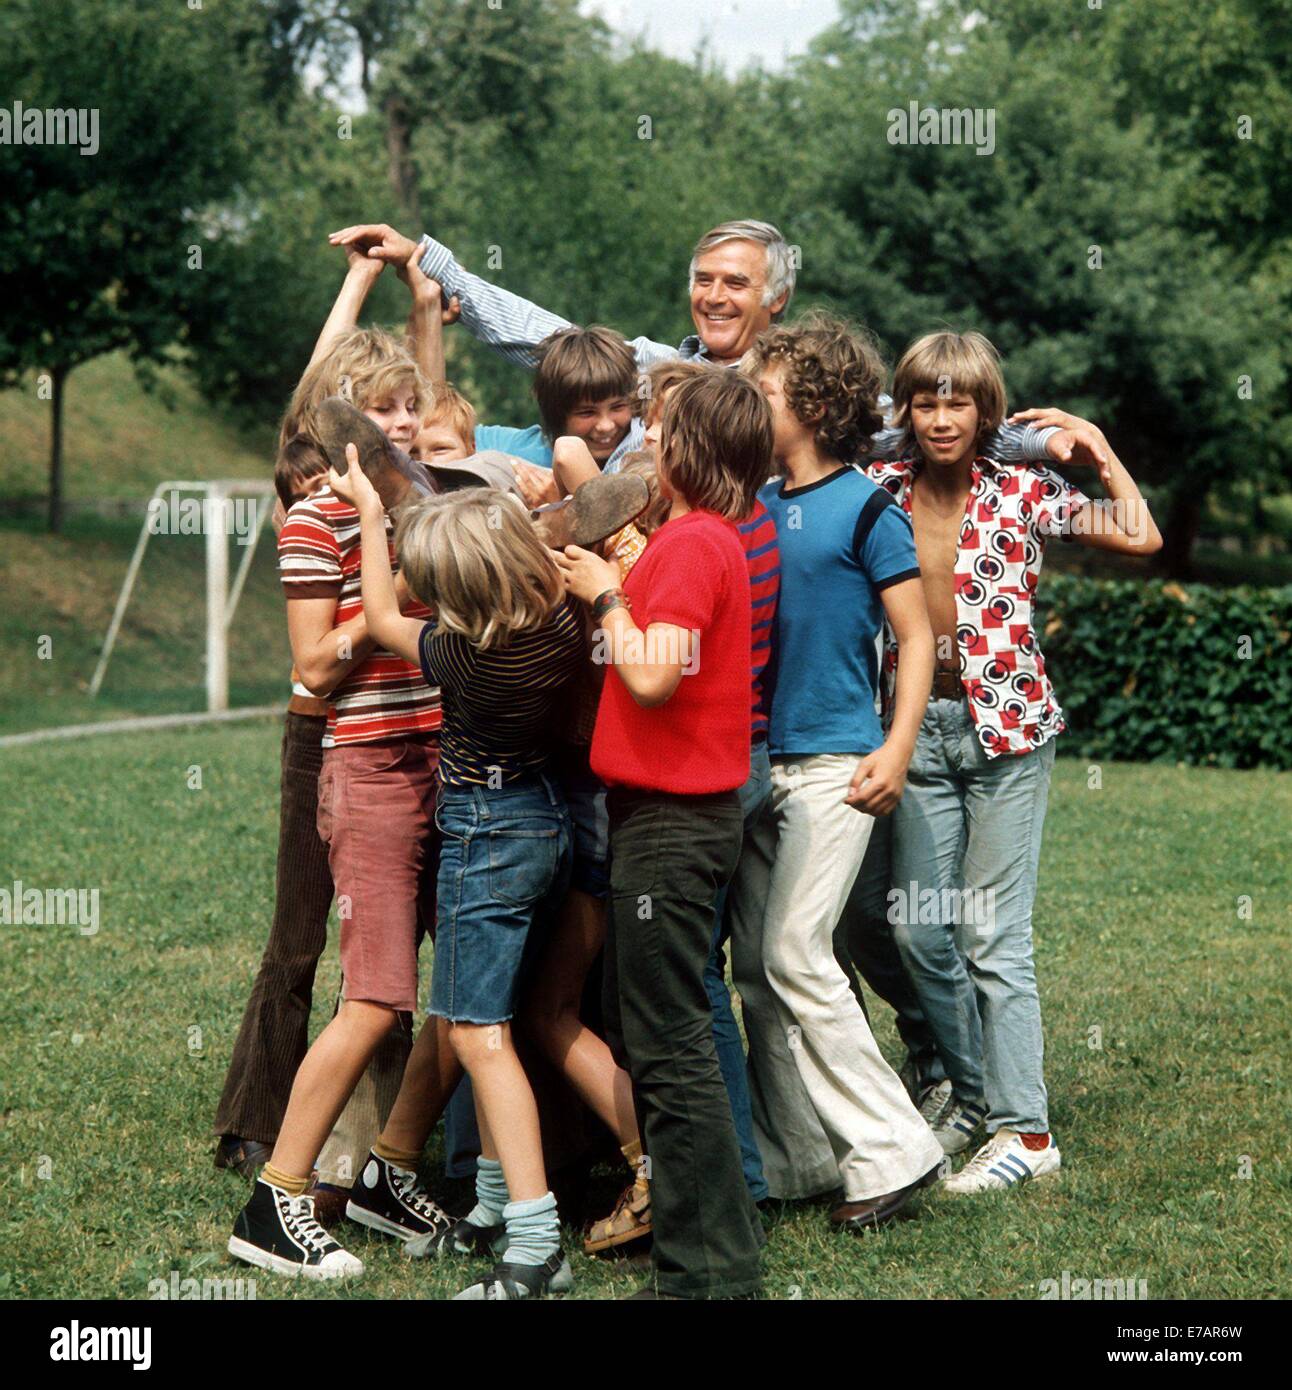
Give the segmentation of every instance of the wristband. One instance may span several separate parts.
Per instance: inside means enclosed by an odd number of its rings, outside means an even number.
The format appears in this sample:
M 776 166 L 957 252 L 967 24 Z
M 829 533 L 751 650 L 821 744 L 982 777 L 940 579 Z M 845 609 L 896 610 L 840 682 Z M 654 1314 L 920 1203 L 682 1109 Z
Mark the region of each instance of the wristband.
M 626 597 L 621 589 L 616 587 L 602 592 L 592 602 L 592 615 L 595 622 L 600 623 L 610 611 L 621 606 L 626 609 L 630 606 Z

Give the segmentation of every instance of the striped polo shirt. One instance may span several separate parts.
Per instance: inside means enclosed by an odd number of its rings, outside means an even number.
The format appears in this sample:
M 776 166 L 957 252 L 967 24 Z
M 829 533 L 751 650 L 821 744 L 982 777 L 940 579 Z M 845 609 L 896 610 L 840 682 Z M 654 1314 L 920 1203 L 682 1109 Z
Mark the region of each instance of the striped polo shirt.
M 746 555 L 751 588 L 752 689 L 753 705 L 752 734 L 755 744 L 767 737 L 768 718 L 763 688 L 762 676 L 770 655 L 772 634 L 780 585 L 780 556 L 775 522 L 763 503 L 757 500 L 750 517 L 737 526 Z
M 278 539 L 280 577 L 288 600 L 330 598 L 336 601 L 334 627 L 362 614 L 360 525 L 357 511 L 326 488 L 292 506 Z M 439 692 L 426 684 L 418 667 L 378 647 L 337 685 L 329 697 L 328 722 L 322 745 L 326 747 L 421 737 L 438 732 L 441 722 Z M 416 602 L 405 609 L 405 617 L 429 618 L 430 610 Z M 398 569 L 393 546 L 393 526 L 388 516 L 385 520 L 392 569 Z
M 512 633 L 506 644 L 485 649 L 473 644 L 464 635 L 427 622 L 418 645 L 425 679 L 440 688 L 444 717 L 439 775 L 446 786 L 496 786 L 544 771 L 557 733 L 561 701 L 568 695 L 569 684 L 587 655 L 582 624 L 568 599 L 542 625 Z

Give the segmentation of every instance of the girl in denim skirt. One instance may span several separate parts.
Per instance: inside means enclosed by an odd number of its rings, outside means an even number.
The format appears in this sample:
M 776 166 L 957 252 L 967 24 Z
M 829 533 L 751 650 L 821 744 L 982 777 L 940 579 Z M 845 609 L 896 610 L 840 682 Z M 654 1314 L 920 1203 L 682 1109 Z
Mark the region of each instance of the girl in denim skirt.
M 534 1095 L 514 1048 L 511 1026 L 522 965 L 569 884 L 571 834 L 567 808 L 548 766 L 555 711 L 584 655 L 581 627 L 566 600 L 556 564 L 521 508 L 502 492 L 476 489 L 431 498 L 401 518 L 395 544 L 409 585 L 437 614 L 431 623 L 401 616 L 384 545 L 380 501 L 354 457 L 346 476 L 331 475 L 332 485 L 358 507 L 363 531 L 363 600 L 370 633 L 388 649 L 419 663 L 429 685 L 440 688 L 444 716 L 437 821 L 443 837 L 437 887 L 437 936 L 428 1014 L 447 1021 L 449 1043 L 472 1081 L 481 1143 L 476 1205 L 462 1221 L 422 1238 L 435 1252 L 502 1253 L 489 1276 L 456 1295 L 460 1300 L 516 1299 L 569 1290 L 574 1282 L 561 1248 L 558 1213 L 545 1175 Z M 419 1051 L 436 1048 L 436 1025 L 423 1027 L 406 1075 L 416 1077 Z

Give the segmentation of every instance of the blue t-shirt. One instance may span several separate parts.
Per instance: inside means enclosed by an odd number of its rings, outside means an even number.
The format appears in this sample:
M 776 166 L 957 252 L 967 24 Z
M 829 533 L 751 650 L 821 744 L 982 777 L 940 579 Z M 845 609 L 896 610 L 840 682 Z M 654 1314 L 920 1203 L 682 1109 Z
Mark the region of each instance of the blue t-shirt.
M 766 683 L 770 702 L 768 748 L 773 756 L 843 753 L 863 755 L 881 746 L 884 734 L 874 706 L 878 663 L 875 639 L 883 624 L 882 589 L 920 575 L 910 520 L 891 495 L 850 466 L 804 487 L 788 490 L 783 479 L 767 484 L 758 495 L 774 518 L 780 549 L 781 585 Z
M 496 425 L 477 425 L 475 433 L 475 451 L 495 450 L 523 459 L 542 467 L 552 468 L 552 452 L 550 443 L 545 438 L 541 427 L 537 425 L 521 428 Z

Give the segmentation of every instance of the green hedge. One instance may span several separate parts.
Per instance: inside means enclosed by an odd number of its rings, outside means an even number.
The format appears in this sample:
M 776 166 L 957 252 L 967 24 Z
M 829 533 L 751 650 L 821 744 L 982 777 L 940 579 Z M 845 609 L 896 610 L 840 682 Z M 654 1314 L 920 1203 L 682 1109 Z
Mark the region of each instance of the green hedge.
M 1292 768 L 1292 586 L 1275 589 L 1226 588 L 1158 581 L 1097 580 L 1051 572 L 1040 579 L 1037 631 L 1068 727 L 1059 744 L 1060 752 L 1095 759 L 1174 762 L 1235 768 L 1262 767 Z

